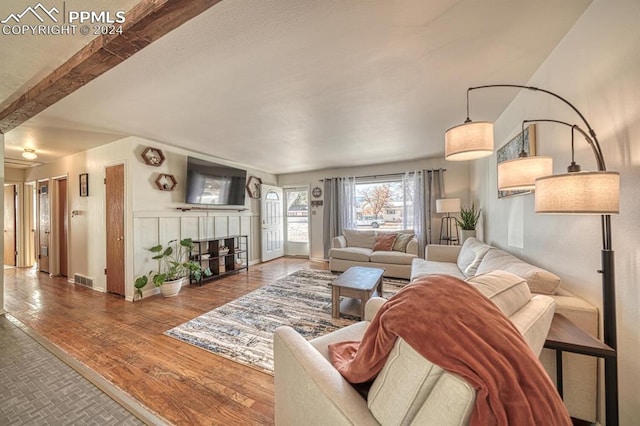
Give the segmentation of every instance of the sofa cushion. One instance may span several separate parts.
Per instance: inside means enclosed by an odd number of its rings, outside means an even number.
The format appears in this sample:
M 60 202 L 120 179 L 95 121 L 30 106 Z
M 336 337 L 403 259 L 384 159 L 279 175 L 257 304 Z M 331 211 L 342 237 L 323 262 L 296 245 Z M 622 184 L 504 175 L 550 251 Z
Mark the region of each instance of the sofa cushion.
M 466 278 L 458 268 L 456 264 L 451 262 L 430 261 L 418 258 L 416 258 L 412 261 L 411 274 L 410 280 L 413 281 L 419 277 L 424 275 L 443 274 L 450 275 L 464 280 Z
M 369 261 L 372 250 L 368 248 L 356 247 L 348 247 L 344 248 L 331 248 L 329 252 L 329 256 L 336 259 L 348 260 L 352 261 L 367 262 Z
M 457 258 L 457 266 L 467 278 L 468 277 L 475 275 L 478 268 L 483 258 L 490 248 L 490 246 L 480 241 L 473 237 L 469 237 L 464 243 Z
M 392 250 L 396 239 L 397 235 L 396 233 L 378 233 L 376 236 L 376 241 L 373 248 L 373 251 L 388 251 Z
M 343 230 L 343 235 L 345 238 L 347 243 L 347 247 L 361 247 L 365 248 L 372 249 L 375 244 L 376 240 L 376 232 L 369 230 L 360 231 L 356 230 L 347 230 Z
M 511 317 L 515 313 L 531 300 L 531 294 L 529 288 L 525 279 L 505 271 L 497 270 L 472 277 L 467 280 L 468 283 L 477 289 L 494 303 L 507 317 Z
M 393 251 L 373 251 L 370 256 L 370 261 L 373 262 L 386 264 L 390 264 L 411 265 L 413 260 L 418 256 L 401 252 Z
M 413 233 L 409 234 L 410 233 L 399 232 L 401 233 L 398 233 L 392 249 L 395 251 L 402 252 L 406 252 L 406 249 L 407 245 L 412 238 L 414 238 L 414 234 Z
M 476 272 L 480 274 L 495 270 L 501 270 L 510 272 L 527 280 L 531 292 L 542 294 L 556 294 L 560 282 L 560 278 L 554 274 L 539 267 L 529 264 L 514 256 L 502 250 L 495 248 L 491 248 L 484 256 Z
M 397 340 L 384 366 L 374 381 L 369 391 L 367 400 L 369 409 L 379 423 L 385 425 L 393 425 L 410 424 L 412 420 L 425 402 L 434 386 L 445 372 L 439 367 L 420 355 L 402 339 Z

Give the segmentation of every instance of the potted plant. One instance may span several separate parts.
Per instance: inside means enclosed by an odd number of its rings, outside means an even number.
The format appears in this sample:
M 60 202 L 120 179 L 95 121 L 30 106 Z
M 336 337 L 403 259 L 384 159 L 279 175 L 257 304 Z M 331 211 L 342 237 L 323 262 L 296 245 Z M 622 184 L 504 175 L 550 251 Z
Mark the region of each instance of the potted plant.
M 474 202 L 471 207 L 467 209 L 461 207 L 460 215 L 460 219 L 455 218 L 457 223 L 460 228 L 460 244 L 463 244 L 467 238 L 476 236 L 476 226 L 478 222 L 480 215 L 480 210 L 476 210 Z
M 150 278 L 154 286 L 159 288 L 164 297 L 172 297 L 179 293 L 184 278 L 192 276 L 197 280 L 200 279 L 202 272 L 200 264 L 189 259 L 185 260 L 189 252 L 193 250 L 194 244 L 191 238 L 186 238 L 179 241 L 174 239 L 168 242 L 166 246 L 159 244 L 148 249 L 148 251 L 155 254 L 152 259 L 158 260 L 158 271 L 149 271 L 149 274 L 138 277 L 135 282 L 136 294 L 142 297 L 142 288 L 148 284 Z

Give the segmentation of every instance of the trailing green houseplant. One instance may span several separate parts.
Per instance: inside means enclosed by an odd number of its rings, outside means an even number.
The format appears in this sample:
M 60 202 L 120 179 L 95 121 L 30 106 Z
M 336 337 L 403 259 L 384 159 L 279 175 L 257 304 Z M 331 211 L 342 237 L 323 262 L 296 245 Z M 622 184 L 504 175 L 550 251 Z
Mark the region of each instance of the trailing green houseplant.
M 194 249 L 194 244 L 192 238 L 186 238 L 179 241 L 176 239 L 169 241 L 166 246 L 159 244 L 148 249 L 149 252 L 154 253 L 153 259 L 158 261 L 158 271 L 151 271 L 146 275 L 141 276 L 137 278 L 134 285 L 136 295 L 142 296 L 142 289 L 148 284 L 150 279 L 155 287 L 161 287 L 164 283 L 180 279 L 191 276 L 196 280 L 201 280 L 202 271 L 200 263 L 188 259 L 188 254 Z
M 469 209 L 461 208 L 460 215 L 460 219 L 455 218 L 458 225 L 462 230 L 475 230 L 480 216 L 480 210 L 476 210 L 474 202 Z

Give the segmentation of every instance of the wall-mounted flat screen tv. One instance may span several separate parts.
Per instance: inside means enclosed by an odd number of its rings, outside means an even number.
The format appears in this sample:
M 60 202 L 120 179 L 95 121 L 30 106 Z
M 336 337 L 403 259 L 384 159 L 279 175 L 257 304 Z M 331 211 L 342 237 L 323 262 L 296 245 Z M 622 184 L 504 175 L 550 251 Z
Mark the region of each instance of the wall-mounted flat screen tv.
M 239 169 L 215 163 L 192 157 L 188 157 L 187 162 L 187 180 L 186 203 L 191 204 L 198 204 L 214 206 L 244 206 L 245 200 L 246 170 Z

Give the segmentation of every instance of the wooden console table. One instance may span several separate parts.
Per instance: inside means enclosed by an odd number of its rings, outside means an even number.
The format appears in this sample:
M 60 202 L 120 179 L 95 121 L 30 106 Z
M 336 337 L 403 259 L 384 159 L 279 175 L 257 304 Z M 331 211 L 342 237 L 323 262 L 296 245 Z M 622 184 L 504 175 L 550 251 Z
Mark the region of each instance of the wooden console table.
M 553 318 L 549 333 L 543 347 L 551 349 L 556 351 L 556 358 L 557 388 L 561 397 L 563 397 L 563 377 L 562 352 L 574 353 L 603 358 L 616 358 L 616 352 L 614 349 L 582 330 L 562 314 L 556 313 Z

